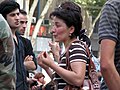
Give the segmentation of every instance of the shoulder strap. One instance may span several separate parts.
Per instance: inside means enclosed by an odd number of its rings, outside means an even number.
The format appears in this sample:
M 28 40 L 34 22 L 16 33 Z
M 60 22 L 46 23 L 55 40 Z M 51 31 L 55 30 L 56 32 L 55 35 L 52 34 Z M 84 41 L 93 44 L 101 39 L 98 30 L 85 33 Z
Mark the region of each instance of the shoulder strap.
M 66 52 L 66 62 L 67 70 L 71 70 L 69 59 L 69 47 Z
M 96 69 L 96 68 L 92 60 L 92 59 L 89 48 L 88 47 L 88 46 L 83 43 L 81 43 L 85 46 L 86 50 L 86 51 L 88 55 L 89 61 L 90 59 L 89 64 L 89 72 L 90 70 L 91 69 Z M 71 70 L 69 59 L 69 47 L 68 50 L 66 52 L 66 61 L 67 69 L 70 70 Z
M 89 64 L 89 70 L 92 69 L 96 69 L 96 68 L 92 60 L 91 54 L 89 49 L 87 45 L 84 44 L 84 45 L 86 49 L 86 51 L 88 55 L 90 61 Z

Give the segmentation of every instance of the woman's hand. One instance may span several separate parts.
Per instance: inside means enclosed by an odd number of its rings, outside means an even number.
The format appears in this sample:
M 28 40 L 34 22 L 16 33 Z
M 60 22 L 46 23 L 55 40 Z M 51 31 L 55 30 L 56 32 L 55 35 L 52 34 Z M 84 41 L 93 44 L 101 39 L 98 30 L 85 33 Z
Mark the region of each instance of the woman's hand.
M 59 43 L 55 42 L 49 42 L 49 46 L 51 47 L 51 50 L 55 59 L 58 61 L 60 56 L 59 53 L 60 55 L 60 48 Z
M 51 66 L 52 63 L 54 63 L 54 59 L 53 61 L 52 59 L 48 54 L 47 52 L 42 52 L 38 55 L 37 60 L 38 58 L 38 63 L 42 68 L 47 69 Z
M 49 69 L 49 67 L 43 63 L 41 59 L 41 54 L 44 52 L 40 52 L 42 53 L 39 53 L 37 59 L 39 67 L 40 65 L 43 69 L 47 70 L 45 69 Z

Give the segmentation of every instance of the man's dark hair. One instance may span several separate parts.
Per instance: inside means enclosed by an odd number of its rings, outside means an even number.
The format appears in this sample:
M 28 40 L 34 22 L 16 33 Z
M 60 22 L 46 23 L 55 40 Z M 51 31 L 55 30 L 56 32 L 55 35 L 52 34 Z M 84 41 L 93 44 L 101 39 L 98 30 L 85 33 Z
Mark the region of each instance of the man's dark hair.
M 25 10 L 21 9 L 20 8 L 20 13 L 24 15 L 27 15 L 27 12 Z
M 18 9 L 20 10 L 20 5 L 16 2 L 12 0 L 6 0 L 0 3 L 0 12 L 3 16 L 6 20 L 6 15 L 15 10 Z

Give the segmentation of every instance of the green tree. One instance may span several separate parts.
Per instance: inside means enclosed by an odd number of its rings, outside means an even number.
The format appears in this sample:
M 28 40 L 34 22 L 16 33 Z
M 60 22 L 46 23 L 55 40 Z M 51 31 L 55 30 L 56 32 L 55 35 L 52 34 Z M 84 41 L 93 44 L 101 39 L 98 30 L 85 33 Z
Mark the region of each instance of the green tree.
M 87 30 L 86 35 L 87 33 L 88 37 L 92 37 L 90 36 L 92 35 L 95 24 L 98 19 L 100 15 L 100 12 L 104 4 L 107 0 L 70 0 L 73 1 L 79 4 L 84 10 L 83 11 L 87 12 L 87 16 L 83 16 L 87 18 L 84 20 L 84 22 L 83 26 L 86 26 L 82 28 L 88 29 Z M 89 20 L 90 17 L 92 17 L 92 21 Z M 84 15 L 86 15 L 85 13 Z
M 93 20 L 94 22 L 94 20 L 98 15 L 101 10 L 101 8 L 102 8 L 104 4 L 107 0 L 74 0 L 75 2 L 81 5 L 84 9 L 88 10 L 90 16 L 92 16 Z

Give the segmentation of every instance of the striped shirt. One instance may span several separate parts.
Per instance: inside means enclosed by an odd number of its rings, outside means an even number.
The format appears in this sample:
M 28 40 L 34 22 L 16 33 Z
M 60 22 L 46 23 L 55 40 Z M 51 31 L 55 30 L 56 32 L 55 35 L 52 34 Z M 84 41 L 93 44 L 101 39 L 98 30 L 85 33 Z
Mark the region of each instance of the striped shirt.
M 114 41 L 115 43 L 116 41 L 115 53 L 115 57 L 114 62 L 115 60 L 115 65 L 119 74 L 120 74 L 120 0 L 108 0 L 104 6 L 101 14 L 99 25 L 99 42 L 100 44 L 101 40 L 105 39 L 109 39 Z M 107 90 L 106 88 L 102 88 L 102 89 Z M 103 86 L 105 86 L 105 84 L 100 85 Z
M 83 45 L 78 41 L 76 41 L 72 43 L 69 49 L 69 61 L 70 63 L 75 62 L 83 62 L 88 63 L 88 58 L 86 50 L 87 49 L 83 46 L 85 45 Z M 53 79 L 57 84 L 57 90 L 63 90 L 63 89 L 67 83 L 58 75 L 55 73 L 54 74 L 54 79 Z M 66 60 L 67 60 L 66 57 L 66 52 L 62 54 L 60 59 L 61 61 L 59 64 L 59 66 L 64 68 L 67 69 Z M 88 72 L 88 70 L 86 70 L 86 75 Z M 88 66 L 88 64 L 85 65 Z

